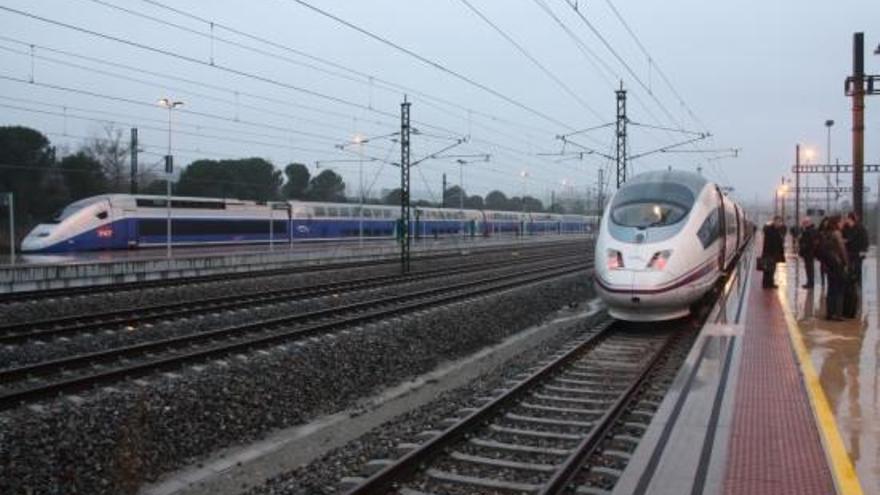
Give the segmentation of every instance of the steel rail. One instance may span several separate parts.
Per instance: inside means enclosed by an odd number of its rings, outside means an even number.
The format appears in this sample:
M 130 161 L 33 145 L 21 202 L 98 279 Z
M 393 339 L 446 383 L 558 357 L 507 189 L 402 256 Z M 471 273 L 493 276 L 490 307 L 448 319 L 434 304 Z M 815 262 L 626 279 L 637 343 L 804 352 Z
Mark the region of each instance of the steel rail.
M 384 275 L 310 286 L 291 287 L 266 291 L 205 298 L 188 301 L 131 308 L 101 312 L 85 313 L 24 322 L 0 326 L 0 344 L 13 345 L 37 339 L 43 339 L 99 329 L 114 325 L 135 325 L 168 318 L 179 318 L 209 311 L 227 310 L 272 303 L 298 298 L 315 297 L 332 293 L 356 291 L 391 284 L 408 283 L 467 272 L 482 264 L 487 269 L 513 266 L 524 263 L 552 259 L 559 254 L 537 254 L 530 256 L 511 259 L 490 266 L 478 261 L 454 269 L 442 268 L 406 275 Z
M 442 432 L 348 491 L 345 495 L 375 495 L 391 493 L 405 480 L 422 471 L 435 459 L 447 452 L 452 446 L 465 439 L 469 433 L 485 425 L 549 378 L 596 347 L 610 335 L 620 324 L 614 325 L 610 319 L 597 325 L 598 331 L 577 346 L 535 372 L 502 395 L 493 399 Z M 542 487 L 540 494 L 563 493 L 571 479 L 593 452 L 636 396 L 651 373 L 676 337 L 671 332 L 664 343 L 656 349 L 652 357 L 640 369 L 637 375 L 583 438 L 550 479 Z
M 0 371 L 0 382 L 10 390 L 0 393 L 0 410 L 10 409 L 22 403 L 52 396 L 63 392 L 70 393 L 86 389 L 98 384 L 130 378 L 251 349 L 326 333 L 332 329 L 384 318 L 407 312 L 558 277 L 588 268 L 584 263 L 567 263 L 554 268 L 543 268 L 531 271 L 457 284 L 399 296 L 395 296 L 297 315 L 277 318 L 159 341 L 92 353 Z M 142 362 L 129 364 L 80 376 L 42 383 L 17 389 L 9 386 L 18 384 L 20 380 L 98 364 L 105 364 L 135 357 L 148 359 Z M 219 339 L 232 340 L 187 351 L 180 350 L 202 343 L 214 343 Z M 299 327 L 279 332 L 270 332 L 271 328 L 289 325 L 302 322 Z M 150 353 L 171 352 L 171 355 L 153 358 Z M 246 338 L 242 334 L 265 333 Z
M 87 294 L 179 286 L 256 277 L 265 277 L 327 271 L 385 265 L 395 266 L 398 258 L 383 258 L 378 260 L 344 261 L 345 262 L 302 265 L 261 270 L 229 272 L 213 274 L 139 281 L 34 290 L 0 294 L 0 304 L 38 299 L 65 297 Z M 546 249 L 567 244 L 573 245 L 590 241 L 586 239 L 566 240 L 551 245 L 541 244 L 526 246 L 511 244 L 495 247 L 468 246 L 468 249 L 460 248 L 431 251 L 425 254 L 413 256 L 414 261 L 428 261 L 447 258 L 452 259 L 463 256 L 476 256 L 507 251 L 512 249 L 517 251 Z

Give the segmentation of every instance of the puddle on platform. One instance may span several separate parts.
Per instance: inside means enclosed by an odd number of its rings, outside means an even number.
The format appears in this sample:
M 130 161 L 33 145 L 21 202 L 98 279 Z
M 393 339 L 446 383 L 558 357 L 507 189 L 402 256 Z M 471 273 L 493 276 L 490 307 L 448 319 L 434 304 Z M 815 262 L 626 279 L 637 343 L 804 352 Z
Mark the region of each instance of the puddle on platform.
M 800 288 L 805 276 L 801 259 L 795 266 L 793 258 L 789 258 L 785 272 L 789 278 L 789 300 L 803 333 L 804 340 L 836 420 L 840 433 L 859 476 L 865 493 L 880 493 L 880 371 L 877 366 L 880 353 L 880 319 L 880 291 L 876 250 L 872 249 L 863 265 L 863 290 L 860 313 L 856 319 L 834 322 L 825 320 L 825 290 L 817 284 L 811 292 Z

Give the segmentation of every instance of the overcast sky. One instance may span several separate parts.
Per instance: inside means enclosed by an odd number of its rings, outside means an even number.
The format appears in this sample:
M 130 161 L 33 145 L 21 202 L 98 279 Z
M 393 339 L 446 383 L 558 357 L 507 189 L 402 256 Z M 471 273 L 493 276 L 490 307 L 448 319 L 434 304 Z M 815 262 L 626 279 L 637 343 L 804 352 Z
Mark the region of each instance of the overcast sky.
M 179 164 L 198 158 L 266 157 L 280 168 L 293 161 L 337 169 L 356 195 L 360 155 L 364 158 L 364 182 L 374 193 L 399 184 L 399 169 L 385 163 L 399 160 L 398 144 L 385 136 L 399 131 L 400 102 L 406 93 L 412 103 L 414 160 L 430 155 L 469 135 L 470 140 L 413 169 L 413 188 L 439 197 L 443 172 L 451 185 L 459 182 L 459 164 L 447 155 L 474 155 L 464 167 L 465 189 L 481 195 L 497 187 L 514 196 L 526 190 L 545 200 L 551 190 L 595 187 L 598 169 L 610 166 L 603 154 L 613 155 L 613 127 L 606 127 L 571 138 L 578 144 L 600 152 L 577 157 L 577 145 L 564 146 L 556 136 L 614 121 L 616 89 L 621 79 L 628 92 L 628 117 L 645 126 L 630 126 L 630 154 L 634 155 L 689 139 L 694 134 L 653 129 L 647 125 L 713 134 L 713 138 L 680 148 L 690 153 L 661 153 L 634 160 L 634 172 L 667 167 L 696 170 L 732 188 L 742 199 L 768 201 L 776 184 L 793 162 L 796 142 L 814 150 L 813 164 L 826 161 L 826 119 L 833 119 L 832 159 L 851 162 L 850 103 L 843 93 L 843 81 L 851 70 L 852 32 L 865 31 L 867 73 L 880 73 L 880 56 L 872 54 L 880 41 L 880 2 L 865 0 L 805 1 L 581 0 L 576 12 L 572 0 L 310 0 L 204 1 L 187 0 L 0 0 L 0 7 L 26 12 L 43 20 L 0 9 L 0 125 L 29 125 L 47 134 L 55 144 L 73 150 L 111 121 L 119 128 L 139 127 L 145 165 L 157 164 L 167 145 L 167 112 L 154 103 L 165 95 L 186 103 L 174 116 L 172 145 Z M 866 162 L 880 162 L 880 97 L 867 98 Z M 407 54 L 302 5 L 317 7 L 412 52 Z M 357 145 L 337 149 L 358 135 L 369 138 L 359 154 Z M 610 9 L 615 6 L 648 56 Z M 876 176 L 866 180 L 876 198 Z M 731 148 L 741 149 L 738 158 L 729 158 Z M 490 154 L 489 162 L 479 162 L 477 155 Z

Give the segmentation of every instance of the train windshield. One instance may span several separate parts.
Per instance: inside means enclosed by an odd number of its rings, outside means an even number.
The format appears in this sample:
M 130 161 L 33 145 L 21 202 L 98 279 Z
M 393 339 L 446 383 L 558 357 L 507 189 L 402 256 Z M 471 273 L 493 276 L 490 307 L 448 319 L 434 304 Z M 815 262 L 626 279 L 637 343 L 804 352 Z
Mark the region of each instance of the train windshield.
M 615 197 L 611 211 L 611 218 L 614 223 L 627 227 L 643 228 L 672 225 L 677 223 L 686 217 L 695 200 L 694 194 L 686 187 L 679 183 L 642 183 L 628 185 L 620 190 Z

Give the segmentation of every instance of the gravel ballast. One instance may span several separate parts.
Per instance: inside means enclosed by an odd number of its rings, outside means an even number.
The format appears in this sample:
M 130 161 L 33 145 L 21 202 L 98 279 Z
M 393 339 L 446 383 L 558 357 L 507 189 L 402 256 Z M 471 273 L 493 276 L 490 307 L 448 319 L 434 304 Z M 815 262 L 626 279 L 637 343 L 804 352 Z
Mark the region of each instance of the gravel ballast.
M 341 494 L 350 486 L 340 483 L 342 478 L 364 476 L 372 472 L 367 463 L 376 459 L 396 459 L 403 454 L 397 449 L 401 444 L 422 442 L 421 433 L 430 430 L 443 428 L 445 419 L 458 416 L 463 408 L 478 407 L 483 404 L 478 398 L 493 396 L 495 390 L 508 386 L 511 380 L 519 380 L 520 376 L 551 356 L 567 343 L 593 329 L 595 323 L 605 317 L 603 312 L 592 317 L 567 325 L 554 336 L 483 374 L 466 385 L 440 395 L 429 403 L 398 416 L 343 446 L 333 449 L 314 461 L 269 479 L 263 484 L 246 491 L 246 495 Z
M 588 276 L 580 274 L 535 284 L 334 334 L 196 366 L 175 373 L 97 391 L 72 400 L 67 398 L 37 407 L 20 408 L 0 415 L 0 493 L 134 493 L 143 482 L 153 480 L 160 474 L 194 462 L 221 448 L 254 440 L 274 430 L 304 423 L 309 419 L 345 409 L 381 387 L 394 384 L 430 370 L 443 361 L 466 355 L 541 321 L 547 315 L 570 302 L 586 300 L 589 290 Z

